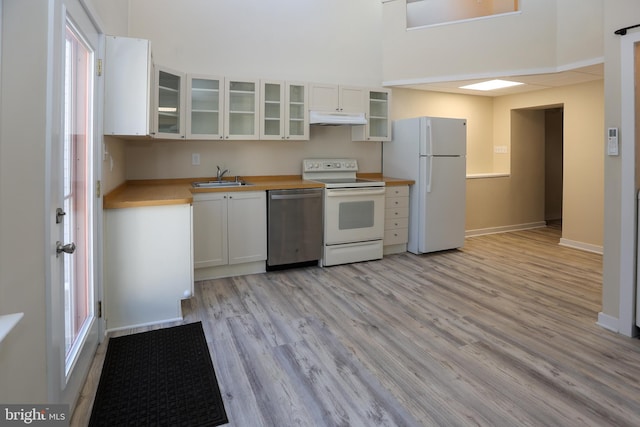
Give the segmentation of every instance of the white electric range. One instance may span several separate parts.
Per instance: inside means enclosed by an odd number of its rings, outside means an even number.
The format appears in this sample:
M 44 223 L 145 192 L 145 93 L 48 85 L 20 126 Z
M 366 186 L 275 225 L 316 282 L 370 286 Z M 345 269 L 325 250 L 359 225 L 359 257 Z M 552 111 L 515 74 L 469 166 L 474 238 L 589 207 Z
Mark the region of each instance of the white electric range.
M 356 159 L 304 159 L 303 164 L 303 179 L 324 183 L 324 236 L 322 266 L 329 266 L 382 258 L 383 251 L 385 193 L 385 183 L 380 181 L 357 178 L 358 165 Z

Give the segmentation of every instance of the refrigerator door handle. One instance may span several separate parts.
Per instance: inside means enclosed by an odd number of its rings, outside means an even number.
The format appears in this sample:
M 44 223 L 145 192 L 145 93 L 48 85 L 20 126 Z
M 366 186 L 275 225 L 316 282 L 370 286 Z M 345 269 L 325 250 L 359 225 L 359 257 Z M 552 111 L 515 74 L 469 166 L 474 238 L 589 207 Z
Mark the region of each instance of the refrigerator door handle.
M 432 180 L 433 174 L 433 156 L 429 156 L 429 171 L 427 183 L 426 187 L 426 191 L 427 193 L 431 193 Z
M 434 155 L 433 148 L 433 139 L 431 122 L 430 119 L 427 123 L 428 132 L 429 140 L 429 151 L 430 152 L 426 153 L 432 156 Z

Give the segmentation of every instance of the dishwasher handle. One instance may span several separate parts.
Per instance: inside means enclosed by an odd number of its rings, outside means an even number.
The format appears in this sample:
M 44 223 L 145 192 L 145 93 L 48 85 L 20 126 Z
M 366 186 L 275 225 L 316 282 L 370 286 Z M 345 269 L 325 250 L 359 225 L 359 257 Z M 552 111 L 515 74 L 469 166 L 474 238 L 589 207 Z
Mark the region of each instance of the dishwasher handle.
M 318 198 L 322 196 L 322 192 L 316 192 L 314 193 L 309 193 L 287 194 L 273 194 L 268 197 L 273 200 L 297 199 L 308 198 Z

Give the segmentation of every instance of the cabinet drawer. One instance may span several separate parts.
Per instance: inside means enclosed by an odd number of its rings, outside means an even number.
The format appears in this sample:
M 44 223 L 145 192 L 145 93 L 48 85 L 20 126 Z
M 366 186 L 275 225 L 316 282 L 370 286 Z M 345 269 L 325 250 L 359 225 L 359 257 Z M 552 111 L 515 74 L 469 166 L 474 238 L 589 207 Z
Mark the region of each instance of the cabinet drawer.
M 387 197 L 385 200 L 385 204 L 387 209 L 392 208 L 401 208 L 408 207 L 409 205 L 409 198 L 407 197 Z
M 408 229 L 404 228 L 402 229 L 386 230 L 384 234 L 384 245 L 391 245 L 407 243 L 408 241 Z
M 401 186 L 386 186 L 386 196 L 389 197 L 408 197 L 409 195 L 409 189 L 408 185 L 405 185 Z
M 385 230 L 390 230 L 404 228 L 408 228 L 408 218 L 404 217 L 406 218 L 389 218 L 385 220 Z
M 409 212 L 409 208 L 407 207 L 400 207 L 398 208 L 390 208 L 385 210 L 385 219 L 404 218 L 408 218 Z

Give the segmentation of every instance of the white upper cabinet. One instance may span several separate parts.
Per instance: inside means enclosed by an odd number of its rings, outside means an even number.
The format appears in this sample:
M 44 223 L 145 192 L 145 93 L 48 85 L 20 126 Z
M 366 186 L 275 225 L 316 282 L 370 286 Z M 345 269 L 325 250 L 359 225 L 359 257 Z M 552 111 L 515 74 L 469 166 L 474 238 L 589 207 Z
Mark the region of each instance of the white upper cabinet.
M 259 80 L 246 80 L 226 79 L 225 86 L 224 139 L 233 140 L 254 140 L 259 138 Z
M 163 139 L 184 139 L 186 135 L 185 128 L 185 116 L 184 112 L 185 98 L 185 74 L 181 72 L 175 71 L 162 66 L 156 66 L 155 74 L 156 88 L 154 105 L 155 109 L 154 126 L 155 124 L 155 137 Z
M 365 113 L 367 120 L 367 125 L 355 126 L 352 127 L 352 140 L 357 141 L 391 141 L 391 121 L 389 116 L 391 97 L 391 91 L 386 89 L 370 89 L 365 92 L 368 94 Z
M 361 113 L 365 111 L 366 101 L 368 93 L 365 88 L 313 83 L 309 85 L 310 95 L 310 110 L 315 111 L 336 111 L 346 113 Z
M 275 80 L 239 79 L 185 73 L 154 64 L 149 40 L 106 36 L 104 135 L 134 137 L 152 137 L 160 139 L 201 140 L 309 140 L 309 111 L 331 112 L 348 114 L 365 113 L 368 122 L 365 126 L 352 126 L 352 140 L 357 141 L 388 141 L 391 136 L 391 124 L 389 118 L 391 91 L 383 89 Z
M 187 75 L 187 102 L 186 127 L 187 139 L 222 139 L 224 134 L 224 79 L 220 77 L 193 75 Z
M 151 120 L 151 103 L 153 87 L 153 72 L 150 42 L 148 40 L 124 37 L 106 36 L 106 42 L 104 68 L 105 86 L 104 134 L 118 136 L 150 136 L 152 131 Z
M 309 140 L 308 97 L 307 85 L 303 83 L 263 80 L 261 84 L 261 105 L 260 140 Z

